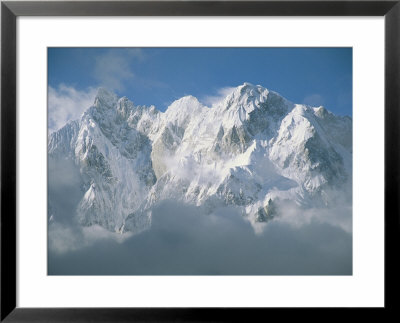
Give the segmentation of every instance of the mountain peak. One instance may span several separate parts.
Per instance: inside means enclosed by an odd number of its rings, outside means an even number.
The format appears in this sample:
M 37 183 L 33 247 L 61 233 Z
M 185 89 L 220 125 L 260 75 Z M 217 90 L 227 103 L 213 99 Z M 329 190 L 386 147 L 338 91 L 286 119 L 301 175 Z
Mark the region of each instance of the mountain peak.
M 166 113 L 181 113 L 185 111 L 191 112 L 203 107 L 203 106 L 196 97 L 195 97 L 191 95 L 188 95 L 174 101 L 167 109 Z
M 202 105 L 196 97 L 189 95 L 173 102 L 164 114 L 153 107 L 134 106 L 126 97 L 119 98 L 112 92 L 100 87 L 94 104 L 79 122 L 72 123 L 53 134 L 47 144 L 51 162 L 60 162 L 60 167 L 64 167 L 66 158 L 75 165 L 79 181 L 74 189 L 77 193 L 77 204 L 73 210 L 81 224 L 87 226 L 95 224 L 115 232 L 144 230 L 151 224 L 151 208 L 158 202 L 171 199 L 202 207 L 211 211 L 224 205 L 237 207 L 250 221 L 263 222 L 274 208 L 273 203 L 281 201 L 293 201 L 305 207 L 314 203 L 330 203 L 329 193 L 332 188 L 341 187 L 351 178 L 352 160 L 352 121 L 331 114 L 324 108 L 293 104 L 278 94 L 259 85 L 253 85 L 247 82 L 229 91 L 224 101 L 211 108 Z M 51 195 L 48 203 L 56 203 Z M 63 209 L 62 203 L 53 209 Z
M 256 90 L 260 91 L 267 90 L 267 89 L 260 85 L 255 85 L 251 83 L 247 82 L 244 82 L 243 84 L 237 87 L 239 89 L 243 91 L 247 91 Z
M 236 87 L 236 90 L 241 91 L 241 90 L 243 91 L 250 90 L 256 87 L 252 84 L 248 82 L 244 82 L 244 83 Z
M 191 95 L 187 95 L 179 99 L 174 101 L 171 105 L 174 105 L 176 103 L 180 103 L 178 104 L 185 103 L 200 103 L 197 98 Z
M 101 106 L 99 105 L 104 105 L 108 107 L 113 107 L 118 101 L 118 96 L 113 92 L 106 89 L 102 87 L 98 88 L 96 96 L 94 101 L 94 105 L 97 107 Z
M 229 110 L 243 108 L 248 113 L 254 110 L 259 103 L 266 101 L 269 93 L 267 89 L 259 85 L 253 85 L 250 83 L 246 82 L 241 85 L 235 88 L 222 102 L 223 110 Z
M 315 107 L 313 108 L 314 112 L 315 115 L 321 118 L 325 118 L 333 114 L 329 111 L 323 106 L 318 106 L 320 107 Z
M 235 89 L 231 94 L 227 96 L 227 98 L 232 99 L 241 100 L 245 99 L 246 100 L 249 98 L 255 98 L 260 97 L 260 95 L 265 97 L 268 95 L 269 91 L 265 88 L 259 85 L 254 85 L 250 83 L 246 82 L 241 85 L 235 88 Z

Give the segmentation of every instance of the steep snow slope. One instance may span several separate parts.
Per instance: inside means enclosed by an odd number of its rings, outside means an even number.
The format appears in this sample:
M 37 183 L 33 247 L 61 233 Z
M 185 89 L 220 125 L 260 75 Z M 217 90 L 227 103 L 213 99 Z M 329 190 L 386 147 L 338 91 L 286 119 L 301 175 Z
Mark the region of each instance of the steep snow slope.
M 322 107 L 317 108 L 293 104 L 276 93 L 259 86 L 246 83 L 238 87 L 222 101 L 210 108 L 203 105 L 195 97 L 187 96 L 173 102 L 163 114 L 153 107 L 134 106 L 127 98 L 117 98 L 113 93 L 100 89 L 93 105 L 84 113 L 79 121 L 72 122 L 49 136 L 48 152 L 50 161 L 72 160 L 82 176 L 81 199 L 76 209 L 76 217 L 83 226 L 97 224 L 116 232 L 130 231 L 138 232 L 150 226 L 152 205 L 162 200 L 173 199 L 201 207 L 207 212 L 212 212 L 218 207 L 233 205 L 241 209 L 244 216 L 253 222 L 263 222 L 279 214 L 279 202 L 289 200 L 303 207 L 335 203 L 333 191 L 344 188 L 351 191 L 352 157 L 352 118 L 336 116 Z M 53 210 L 54 201 L 50 201 Z
M 80 121 L 70 123 L 58 131 L 50 135 L 49 144 L 49 156 L 50 162 L 57 162 L 57 159 L 71 158 L 79 168 L 82 178 L 83 186 L 79 188 L 82 192 L 82 198 L 77 208 L 77 218 L 82 225 L 88 226 L 97 224 L 113 231 L 123 231 L 125 220 L 130 214 L 138 209 L 142 200 L 146 198 L 149 190 L 156 180 L 152 167 L 150 156 L 151 150 L 151 143 L 146 134 L 145 118 L 152 120 L 157 114 L 153 108 L 134 107 L 132 103 L 125 98 L 118 99 L 115 95 L 101 89 L 96 97 L 94 105 L 83 114 Z M 142 218 L 137 224 L 138 228 L 143 228 L 150 223 L 148 218 Z M 140 126 L 134 120 L 138 114 L 140 119 L 144 119 Z

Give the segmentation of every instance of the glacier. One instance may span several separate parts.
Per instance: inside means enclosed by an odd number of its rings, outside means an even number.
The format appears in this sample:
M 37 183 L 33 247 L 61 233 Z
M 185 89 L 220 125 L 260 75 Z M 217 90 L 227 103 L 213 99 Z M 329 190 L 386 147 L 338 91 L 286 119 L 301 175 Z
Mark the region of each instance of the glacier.
M 71 215 L 82 227 L 99 226 L 112 232 L 136 234 L 151 227 L 153 207 L 162 201 L 172 200 L 199 208 L 205 214 L 210 214 L 223 207 L 234 207 L 255 227 L 264 225 L 284 213 L 284 206 L 289 203 L 305 210 L 315 207 L 329 207 L 343 202 L 343 195 L 351 204 L 352 194 L 352 119 L 348 116 L 337 116 L 325 108 L 292 103 L 277 93 L 261 86 L 245 83 L 235 88 L 222 100 L 210 107 L 206 106 L 193 96 L 186 96 L 174 102 L 163 113 L 154 107 L 140 106 L 103 88 L 99 89 L 93 104 L 84 112 L 79 120 L 72 121 L 48 136 L 48 149 L 49 179 L 61 176 L 75 178 L 68 186 L 75 201 L 71 207 Z M 63 205 L 49 187 L 48 211 L 49 221 L 57 221 L 63 211 Z M 73 171 L 61 172 L 66 162 Z M 343 193 L 338 199 L 338 191 Z

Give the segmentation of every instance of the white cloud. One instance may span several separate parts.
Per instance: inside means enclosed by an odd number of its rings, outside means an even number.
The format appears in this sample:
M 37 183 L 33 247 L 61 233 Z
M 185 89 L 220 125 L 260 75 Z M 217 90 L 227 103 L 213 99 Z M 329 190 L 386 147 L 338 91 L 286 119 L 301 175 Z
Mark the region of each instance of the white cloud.
M 217 94 L 215 95 L 205 96 L 201 101 L 205 104 L 209 106 L 211 106 L 217 104 L 223 100 L 237 88 L 235 87 L 224 87 L 217 90 Z
M 68 224 L 63 224 L 54 222 L 56 223 L 50 223 L 48 233 L 49 249 L 54 252 L 60 254 L 77 250 L 94 245 L 96 243 L 102 240 L 111 240 L 121 244 L 127 239 L 132 238 L 132 233 L 129 232 L 122 235 L 114 232 L 111 232 L 97 225 L 95 225 L 88 227 L 81 227 Z
M 48 132 L 50 133 L 59 129 L 69 121 L 79 119 L 80 115 L 89 107 L 93 104 L 95 96 L 98 91 L 94 88 L 89 88 L 85 91 L 81 91 L 77 90 L 73 87 L 62 84 L 55 88 L 49 86 L 48 91 Z
M 77 235 L 76 229 L 60 231 L 52 223 L 49 227 L 49 254 L 48 271 L 49 275 L 220 275 L 352 275 L 352 234 L 334 226 L 313 219 L 297 227 L 281 221 L 270 221 L 263 232 L 257 235 L 253 231 L 251 225 L 233 208 L 225 207 L 209 215 L 203 214 L 202 209 L 172 201 L 164 201 L 152 209 L 152 224 L 150 229 L 127 238 L 122 235 L 104 232 L 101 228 L 85 228 Z
M 333 227 L 337 227 L 350 234 L 352 233 L 352 206 L 346 203 L 337 205 L 333 207 L 302 209 L 291 203 L 286 203 L 284 202 L 280 204 L 282 214 L 274 219 L 274 221 L 287 224 L 297 229 L 312 224 L 310 223 L 328 224 Z
M 311 106 L 316 107 L 320 106 L 324 104 L 324 100 L 322 96 L 319 94 L 312 94 L 307 96 L 306 96 L 303 101 L 304 104 Z
M 131 68 L 131 63 L 135 60 L 142 60 L 144 57 L 143 53 L 141 49 L 131 48 L 133 49 L 111 49 L 104 54 L 96 57 L 95 58 L 94 76 L 100 85 L 112 90 L 123 90 L 125 81 L 133 80 L 135 76 Z
M 69 121 L 78 119 L 85 110 L 93 104 L 97 91 L 96 86 L 101 86 L 111 90 L 124 90 L 124 83 L 134 78 L 134 74 L 131 69 L 130 65 L 135 60 L 142 60 L 144 57 L 142 50 L 134 48 L 130 49 L 117 49 L 109 49 L 105 54 L 95 57 L 95 65 L 93 74 L 97 82 L 95 87 L 90 87 L 83 91 L 75 89 L 74 87 L 61 84 L 56 88 L 49 86 L 48 93 L 48 131 L 50 133 L 59 129 Z

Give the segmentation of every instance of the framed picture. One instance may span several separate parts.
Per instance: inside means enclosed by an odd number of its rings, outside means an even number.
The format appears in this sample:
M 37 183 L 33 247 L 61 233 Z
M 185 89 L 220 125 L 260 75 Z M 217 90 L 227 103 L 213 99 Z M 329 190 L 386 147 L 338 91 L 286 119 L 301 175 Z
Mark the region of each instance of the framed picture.
M 398 254 L 398 159 L 400 4 L 396 1 L 154 1 L 38 2 L 2 1 L 1 163 L 1 320 L 12 321 L 223 321 L 246 320 L 267 310 L 306 308 L 375 308 L 378 315 L 396 308 L 393 292 L 398 285 L 394 255 Z

